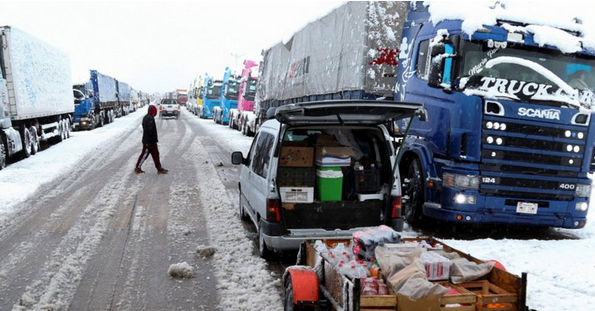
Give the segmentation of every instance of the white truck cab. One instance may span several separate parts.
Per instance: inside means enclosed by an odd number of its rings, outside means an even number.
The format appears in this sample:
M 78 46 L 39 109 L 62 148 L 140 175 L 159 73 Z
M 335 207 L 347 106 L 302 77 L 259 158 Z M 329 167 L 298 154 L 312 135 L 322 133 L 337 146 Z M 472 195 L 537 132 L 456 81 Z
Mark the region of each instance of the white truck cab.
M 325 101 L 285 105 L 276 110 L 275 119 L 264 122 L 256 134 L 248 155 L 244 158 L 240 151 L 232 153 L 232 163 L 241 165 L 239 214 L 244 219 L 250 219 L 257 229 L 259 254 L 266 259 L 273 251 L 296 250 L 305 238 L 350 237 L 355 228 L 385 224 L 402 231 L 400 178 L 396 169 L 397 151 L 390 129 L 396 120 L 412 117 L 423 110 L 422 105 L 418 104 L 378 101 L 345 101 Z

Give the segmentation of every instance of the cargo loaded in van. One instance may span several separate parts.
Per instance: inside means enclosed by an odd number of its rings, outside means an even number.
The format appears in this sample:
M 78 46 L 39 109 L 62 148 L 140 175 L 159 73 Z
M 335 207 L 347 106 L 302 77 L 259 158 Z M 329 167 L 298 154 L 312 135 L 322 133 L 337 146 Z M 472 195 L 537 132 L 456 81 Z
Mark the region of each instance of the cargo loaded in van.
M 259 252 L 264 257 L 272 250 L 283 250 L 296 249 L 305 238 L 350 237 L 355 228 L 387 224 L 397 230 L 402 230 L 400 181 L 396 167 L 398 150 L 396 140 L 392 132 L 394 121 L 410 117 L 423 110 L 420 104 L 360 100 L 355 101 L 329 101 L 286 105 L 276 110 L 275 119 L 265 122 L 255 137 L 250 153 L 245 160 L 238 151 L 232 155 L 232 163 L 243 165 L 240 175 L 240 215 L 249 217 L 257 228 Z

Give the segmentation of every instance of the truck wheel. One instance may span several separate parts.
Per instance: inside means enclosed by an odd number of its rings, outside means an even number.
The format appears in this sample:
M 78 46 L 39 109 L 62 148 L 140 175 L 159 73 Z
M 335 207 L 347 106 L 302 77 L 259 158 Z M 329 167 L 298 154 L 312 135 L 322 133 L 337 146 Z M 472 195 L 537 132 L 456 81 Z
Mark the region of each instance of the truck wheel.
M 29 130 L 31 137 L 31 155 L 35 155 L 37 152 L 39 148 L 39 141 L 38 139 L 36 130 L 34 126 L 30 126 Z
M 2 138 L 0 135 L 0 170 L 2 170 L 6 165 L 7 155 L 4 143 L 2 140 Z
M 71 132 L 71 122 L 69 118 L 65 119 L 65 127 L 66 139 L 70 138 Z
M 26 128 L 21 128 L 20 133 L 22 140 L 22 154 L 23 158 L 27 158 L 30 157 L 31 153 L 32 145 L 31 147 L 32 139 L 31 134 L 29 130 Z
M 100 114 L 99 113 L 98 119 L 99 117 L 98 123 L 98 127 L 103 127 L 105 123 L 105 116 Z
M 269 249 L 264 240 L 264 236 L 262 232 L 262 220 L 259 220 L 257 231 L 257 242 L 258 252 L 260 257 L 266 260 L 268 260 L 272 258 L 272 251 Z
M 421 170 L 421 165 L 417 159 L 413 159 L 408 166 L 402 168 L 402 172 L 401 176 L 403 179 L 402 187 L 404 196 L 406 199 L 403 203 L 403 210 L 402 212 L 404 217 L 410 225 L 418 225 L 421 221 L 423 214 L 422 208 L 424 201 L 424 195 L 423 178 Z

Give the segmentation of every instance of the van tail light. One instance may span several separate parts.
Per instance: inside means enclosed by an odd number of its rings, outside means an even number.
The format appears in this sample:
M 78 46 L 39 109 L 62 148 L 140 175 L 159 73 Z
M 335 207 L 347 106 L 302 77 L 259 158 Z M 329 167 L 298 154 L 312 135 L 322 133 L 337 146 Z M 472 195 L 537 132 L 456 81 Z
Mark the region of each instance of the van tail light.
M 401 196 L 393 196 L 392 198 L 391 217 L 393 219 L 401 218 L 402 206 L 402 201 Z
M 269 222 L 280 222 L 280 207 L 279 200 L 275 199 L 267 199 L 267 204 L 266 202 L 267 207 L 266 220 Z

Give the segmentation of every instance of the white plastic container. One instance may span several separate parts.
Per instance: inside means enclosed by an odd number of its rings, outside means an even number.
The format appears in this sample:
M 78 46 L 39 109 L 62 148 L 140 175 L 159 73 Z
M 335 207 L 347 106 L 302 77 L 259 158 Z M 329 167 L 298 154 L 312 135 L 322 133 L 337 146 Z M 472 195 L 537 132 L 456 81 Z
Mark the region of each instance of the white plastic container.
M 282 202 L 287 203 L 312 203 L 314 199 L 314 187 L 279 187 Z

